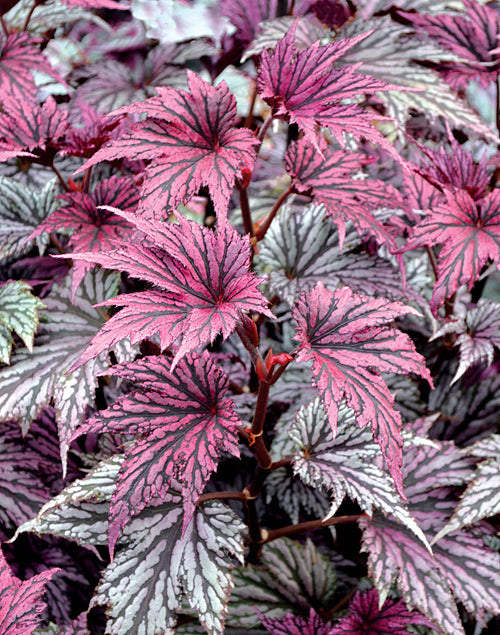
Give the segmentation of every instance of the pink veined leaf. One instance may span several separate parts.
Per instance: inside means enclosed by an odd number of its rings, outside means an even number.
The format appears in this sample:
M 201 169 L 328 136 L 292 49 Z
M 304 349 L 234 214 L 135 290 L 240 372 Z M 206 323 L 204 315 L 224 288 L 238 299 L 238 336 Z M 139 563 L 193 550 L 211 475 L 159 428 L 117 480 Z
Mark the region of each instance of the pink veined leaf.
M 25 581 L 20 580 L 14 576 L 0 548 L 0 632 L 6 635 L 30 635 L 41 623 L 42 619 L 41 614 L 45 608 L 46 604 L 42 597 L 45 590 L 45 586 L 60 569 L 49 569 Z
M 286 169 L 292 178 L 292 186 L 297 192 L 309 194 L 317 201 L 324 204 L 327 212 L 338 226 L 340 247 L 342 248 L 345 236 L 345 223 L 350 220 L 355 226 L 360 234 L 367 232 L 382 243 L 395 246 L 394 237 L 378 222 L 370 211 L 378 207 L 387 206 L 399 207 L 403 204 L 401 198 L 395 187 L 375 179 L 353 179 L 354 174 L 360 173 L 368 158 L 358 153 L 351 153 L 341 150 L 335 151 L 329 147 L 324 139 L 320 138 L 315 145 L 305 137 L 290 146 L 285 158 Z
M 370 424 L 375 439 L 379 444 L 398 491 L 404 499 L 401 471 L 402 460 L 401 415 L 394 408 L 394 398 L 379 373 L 417 374 L 426 379 L 432 386 L 432 379 L 421 355 L 417 353 L 409 336 L 385 325 L 401 315 L 418 313 L 413 309 L 400 303 L 353 293 L 348 287 L 329 292 L 320 281 L 313 290 L 303 295 L 297 304 L 293 316 L 297 322 L 297 339 L 300 343 L 297 362 L 312 360 L 313 382 L 317 387 L 327 410 L 334 435 L 336 434 L 336 425 L 339 405 L 344 397 L 354 411 L 359 427 Z
M 264 627 L 273 635 L 329 635 L 332 633 L 330 624 L 324 623 L 312 607 L 308 619 L 288 612 L 285 617 L 280 619 L 272 619 L 267 617 L 256 609 L 256 611 Z
M 446 14 L 440 15 L 422 15 L 418 13 L 411 13 L 401 12 L 418 30 L 419 35 L 426 33 L 438 42 L 444 48 L 458 55 L 468 61 L 448 63 L 440 63 L 437 69 L 442 70 L 447 80 L 455 88 L 459 90 L 467 87 L 471 79 L 476 79 L 485 88 L 498 77 L 500 66 L 500 59 L 498 53 L 500 29 L 500 15 L 494 7 L 481 4 L 475 0 L 463 0 L 467 16 Z
M 155 285 L 151 290 L 118 296 L 101 304 L 125 307 L 107 322 L 78 361 L 79 366 L 129 335 L 133 344 L 158 333 L 162 349 L 173 344 L 180 336 L 181 342 L 173 361 L 174 366 L 184 354 L 213 341 L 220 334 L 226 339 L 240 322 L 243 314 L 253 310 L 273 318 L 272 314 L 267 308 L 267 300 L 258 289 L 259 279 L 250 269 L 250 245 L 247 237 L 241 237 L 227 221 L 220 222 L 215 232 L 177 214 L 178 225 L 151 221 L 114 208 L 109 208 L 144 232 L 150 242 L 142 245 L 130 244 L 113 252 L 69 254 L 65 257 L 97 264 L 109 269 L 118 269 L 137 279 L 147 281 Z
M 360 635 L 365 632 L 374 635 L 408 635 L 407 625 L 422 625 L 432 628 L 436 626 L 427 618 L 414 611 L 409 611 L 402 600 L 386 600 L 383 606 L 379 609 L 379 596 L 377 590 L 373 588 L 363 593 L 357 592 L 350 604 L 348 614 L 343 618 L 329 631 L 328 635 Z
M 233 402 L 225 396 L 229 383 L 226 374 L 216 366 L 205 351 L 201 356 L 189 355 L 180 362 L 172 373 L 170 364 L 165 358 L 147 357 L 133 363 L 116 366 L 107 373 L 129 379 L 138 387 L 95 417 L 76 433 L 115 431 L 142 435 L 127 451 L 111 503 L 109 533 L 109 545 L 111 554 L 123 528 L 130 518 L 140 512 L 156 497 L 164 500 L 174 479 L 182 489 L 184 512 L 183 531 L 191 521 L 198 500 L 211 473 L 215 470 L 221 453 L 226 452 L 239 457 L 237 426 L 242 424 L 233 408 Z
M 32 157 L 32 161 L 50 166 L 57 151 L 61 147 L 63 138 L 68 127 L 67 114 L 64 110 L 59 109 L 53 97 L 49 96 L 43 105 L 39 106 L 28 101 L 14 98 L 11 94 L 3 98 L 4 113 L 0 114 L 0 161 L 13 156 L 27 156 Z
M 39 40 L 33 38 L 26 32 L 9 34 L 6 38 L 2 33 L 0 37 L 0 102 L 9 95 L 15 99 L 25 102 L 29 99 L 35 106 L 36 88 L 32 73 L 34 71 L 45 73 L 65 85 L 64 81 L 55 71 L 38 47 Z
M 270 104 L 276 117 L 287 119 L 291 123 L 297 123 L 312 143 L 316 145 L 315 125 L 319 124 L 328 127 L 340 145 L 345 145 L 343 133 L 348 132 L 356 138 L 365 137 L 370 141 L 378 143 L 401 164 L 402 160 L 393 147 L 373 125 L 371 121 L 388 119 L 375 113 L 363 111 L 359 105 L 342 103 L 343 100 L 366 94 L 373 94 L 378 91 L 402 90 L 376 78 L 356 73 L 361 63 L 338 69 L 334 68 L 334 62 L 359 42 L 366 38 L 371 32 L 365 33 L 349 39 L 338 40 L 331 44 L 322 47 L 319 42 L 304 50 L 297 49 L 294 43 L 294 27 L 278 44 L 273 52 L 263 51 L 258 77 L 258 85 L 260 97 Z
M 153 159 L 145 172 L 141 203 L 137 212 L 150 216 L 161 216 L 166 208 L 172 208 L 181 202 L 186 202 L 199 191 L 201 186 L 207 186 L 218 214 L 225 215 L 236 177 L 242 168 L 252 170 L 255 157 L 254 147 L 258 142 L 249 130 L 233 128 L 236 118 L 236 101 L 224 81 L 214 88 L 194 73 L 187 70 L 190 92 L 168 87 L 157 87 L 158 95 L 140 103 L 136 103 L 119 109 L 114 113 L 145 113 L 148 117 L 145 121 L 134 125 L 131 131 L 119 139 L 108 144 L 96 153 L 79 171 L 83 170 L 101 161 L 127 157 L 138 159 Z
M 482 268 L 489 260 L 500 267 L 500 190 L 494 190 L 478 201 L 474 201 L 468 192 L 461 190 L 445 190 L 446 202 L 431 209 L 427 217 L 415 228 L 413 238 L 407 243 L 404 252 L 424 245 L 441 245 L 438 261 L 438 278 L 434 287 L 431 303 L 432 310 L 435 315 L 444 301 L 455 293 L 461 285 L 466 284 L 470 290 L 475 281 L 479 278 Z
M 76 191 L 63 194 L 58 197 L 68 203 L 54 212 L 34 231 L 29 240 L 46 232 L 55 232 L 63 230 L 74 230 L 68 245 L 76 251 L 98 252 L 113 248 L 116 240 L 120 238 L 124 239 L 133 231 L 133 225 L 123 218 L 102 207 L 112 205 L 131 212 L 137 205 L 139 201 L 139 193 L 137 188 L 130 178 L 114 176 L 98 183 L 92 194 Z M 72 298 L 85 275 L 92 267 L 92 262 L 76 261 L 72 270 Z
M 414 171 L 403 173 L 403 179 L 404 197 L 407 208 L 413 211 L 423 210 L 427 210 L 442 202 L 444 197 L 441 191 L 433 185 L 417 171 L 413 170 Z

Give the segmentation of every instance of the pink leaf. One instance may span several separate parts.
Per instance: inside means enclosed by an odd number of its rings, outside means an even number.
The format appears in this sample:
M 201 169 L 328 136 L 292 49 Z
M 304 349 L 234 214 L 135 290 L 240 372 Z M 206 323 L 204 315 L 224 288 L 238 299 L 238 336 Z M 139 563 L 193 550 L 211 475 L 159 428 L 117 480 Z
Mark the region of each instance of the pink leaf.
M 41 625 L 41 614 L 47 605 L 42 598 L 46 585 L 60 569 L 49 569 L 25 581 L 20 581 L 13 574 L 0 548 L 0 632 L 6 635 L 30 635 L 35 629 Z
M 333 65 L 343 54 L 368 36 L 371 32 L 323 46 L 318 42 L 303 51 L 294 45 L 295 27 L 278 43 L 274 52 L 263 51 L 258 77 L 259 95 L 271 105 L 275 116 L 287 119 L 291 123 L 297 123 L 312 143 L 316 145 L 315 125 L 327 126 L 340 144 L 344 145 L 344 131 L 353 134 L 356 138 L 365 137 L 372 142 L 380 144 L 401 163 L 401 159 L 393 147 L 370 122 L 386 118 L 376 114 L 365 112 L 356 104 L 341 104 L 342 99 L 351 99 L 360 95 L 395 89 L 384 81 L 357 73 L 360 63 L 336 70 Z
M 285 164 L 288 172 L 292 177 L 292 185 L 298 192 L 309 193 L 315 200 L 324 204 L 328 213 L 339 227 L 339 241 L 341 249 L 345 233 L 345 223 L 350 220 L 361 234 L 367 232 L 382 243 L 395 246 L 394 238 L 381 223 L 377 222 L 370 211 L 378 207 L 387 206 L 399 207 L 402 203 L 399 193 L 390 185 L 376 179 L 353 179 L 353 175 L 360 172 L 367 159 L 364 155 L 356 153 L 348 153 L 342 150 L 335 151 L 329 147 L 324 139 L 320 139 L 318 145 L 320 152 L 306 137 L 290 146 L 285 159 Z
M 205 351 L 201 356 L 189 355 L 179 363 L 173 372 L 168 361 L 160 357 L 146 357 L 136 362 L 117 366 L 106 373 L 130 379 L 138 388 L 119 400 L 78 431 L 78 435 L 88 432 L 121 431 L 142 436 L 127 451 L 111 504 L 109 538 L 111 553 L 123 528 L 131 517 L 141 511 L 157 496 L 164 500 L 173 479 L 181 486 L 185 513 L 183 529 L 190 523 L 197 502 L 211 473 L 215 470 L 220 456 L 224 451 L 239 457 L 237 428 L 241 423 L 233 408 L 232 401 L 224 397 L 229 383 L 226 375 L 211 360 Z
M 254 146 L 258 143 L 249 130 L 234 128 L 236 117 L 236 101 L 224 82 L 215 87 L 204 81 L 193 72 L 188 71 L 189 92 L 168 87 L 157 87 L 157 97 L 119 109 L 116 113 L 144 113 L 148 115 L 146 121 L 135 125 L 130 133 L 102 148 L 79 171 L 103 160 L 112 160 L 123 157 L 153 159 L 146 171 L 141 203 L 138 211 L 149 216 L 161 216 L 165 207 L 172 208 L 181 202 L 187 202 L 203 186 L 207 186 L 218 213 L 225 214 L 236 176 L 242 167 L 252 170 L 255 157 Z
M 455 293 L 461 285 L 467 284 L 469 290 L 479 277 L 483 266 L 491 259 L 495 264 L 500 265 L 500 190 L 495 190 L 475 202 L 467 192 L 462 190 L 445 191 L 446 203 L 435 206 L 429 213 L 428 217 L 415 228 L 414 236 L 405 247 L 405 251 L 424 245 L 442 245 L 438 260 L 438 278 L 434 288 L 431 304 L 434 315 L 444 301 Z
M 353 409 L 360 427 L 370 424 L 376 441 L 379 443 L 399 493 L 403 495 L 401 471 L 402 457 L 401 416 L 394 408 L 394 399 L 379 373 L 418 374 L 432 382 L 429 371 L 407 335 L 385 325 L 394 318 L 417 311 L 400 303 L 355 294 L 347 287 L 329 292 L 320 281 L 312 291 L 302 296 L 295 309 L 293 315 L 298 325 L 296 339 L 300 342 L 297 362 L 312 360 L 313 377 L 327 410 L 332 428 L 335 436 L 339 403 L 345 397 L 349 406 Z
M 331 625 L 324 623 L 314 610 L 311 607 L 308 619 L 288 612 L 285 617 L 280 619 L 272 619 L 265 616 L 260 611 L 256 610 L 262 623 L 269 632 L 273 635 L 330 635 L 331 631 Z
M 424 625 L 430 628 L 434 628 L 433 623 L 418 613 L 409 611 L 402 600 L 386 600 L 383 606 L 379 609 L 379 597 L 376 589 L 371 589 L 363 593 L 358 592 L 349 605 L 349 613 L 335 625 L 328 635 L 342 635 L 346 634 L 359 635 L 366 633 L 373 635 L 408 635 L 407 626 L 414 624 Z
M 135 343 L 156 333 L 160 334 L 161 345 L 164 349 L 181 336 L 181 343 L 174 360 L 174 366 L 183 355 L 214 340 L 220 334 L 227 339 L 247 311 L 256 311 L 272 317 L 265 298 L 258 289 L 260 279 L 249 270 L 250 260 L 250 247 L 248 238 L 242 237 L 226 222 L 220 223 L 216 233 L 177 214 L 178 225 L 145 220 L 134 215 L 110 208 L 146 234 L 149 242 L 143 245 L 132 244 L 114 251 L 98 253 L 68 254 L 72 259 L 101 264 L 104 268 L 121 270 L 136 278 L 148 281 L 156 287 L 148 291 L 119 296 L 105 303 L 127 307 L 108 321 L 79 360 L 78 364 L 82 364 L 127 336 Z

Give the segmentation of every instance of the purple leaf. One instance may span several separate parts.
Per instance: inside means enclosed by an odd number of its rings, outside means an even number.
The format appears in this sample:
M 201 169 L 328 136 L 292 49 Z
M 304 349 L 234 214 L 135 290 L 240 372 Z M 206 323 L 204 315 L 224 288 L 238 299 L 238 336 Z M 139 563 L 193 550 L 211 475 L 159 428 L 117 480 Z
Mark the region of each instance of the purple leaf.
M 386 119 L 378 115 L 364 111 L 356 104 L 340 104 L 343 99 L 351 99 L 361 94 L 370 94 L 395 88 L 384 81 L 356 73 L 360 63 L 341 69 L 334 68 L 334 63 L 351 48 L 371 34 L 365 33 L 350 39 L 342 39 L 323 47 L 317 42 L 305 50 L 298 50 L 294 42 L 295 30 L 293 26 L 272 52 L 263 51 L 258 77 L 259 95 L 272 106 L 274 116 L 287 119 L 291 123 L 296 123 L 313 145 L 317 144 L 315 128 L 317 124 L 328 127 L 340 145 L 344 145 L 343 132 L 349 132 L 357 138 L 364 137 L 380 145 L 401 163 L 401 159 L 393 147 L 373 125 L 371 121 Z
M 170 365 L 164 358 L 148 357 L 133 363 L 117 366 L 106 373 L 130 379 L 139 386 L 136 390 L 121 398 L 107 410 L 103 411 L 77 432 L 78 436 L 86 432 L 124 431 L 142 436 L 126 452 L 111 504 L 109 536 L 111 554 L 122 530 L 132 516 L 137 514 L 155 498 L 165 499 L 171 487 L 172 479 L 181 486 L 185 513 L 183 525 L 185 531 L 193 515 L 197 501 L 209 477 L 216 467 L 221 453 L 226 452 L 239 457 L 237 428 L 241 423 L 233 408 L 232 401 L 224 397 L 228 387 L 228 378 L 209 358 L 205 351 L 201 357 L 189 355 L 178 363 L 174 372 L 170 372 Z
M 434 626 L 432 622 L 418 613 L 408 611 L 402 600 L 386 600 L 382 607 L 379 607 L 379 597 L 376 589 L 371 589 L 363 593 L 357 592 L 349 606 L 349 613 L 343 618 L 329 631 L 327 635 L 341 635 L 345 634 L 360 635 L 365 632 L 374 635 L 408 635 L 407 626 L 414 624 L 424 625 L 432 629 Z
M 181 336 L 181 344 L 174 358 L 174 365 L 183 355 L 214 340 L 220 333 L 226 339 L 236 327 L 244 313 L 252 310 L 272 317 L 266 306 L 267 302 L 257 287 L 260 281 L 249 269 L 250 246 L 247 238 L 239 235 L 226 221 L 220 222 L 216 233 L 177 214 L 178 225 L 149 221 L 113 208 L 115 212 L 144 232 L 150 241 L 144 245 L 132 244 L 112 252 L 79 254 L 68 254 L 71 258 L 99 264 L 107 268 L 124 271 L 133 277 L 151 282 L 156 288 L 148 291 L 119 296 L 106 303 L 125 307 L 108 321 L 79 360 L 79 364 L 84 363 L 129 335 L 133 344 L 159 332 L 162 349 L 170 346 Z
M 285 617 L 280 619 L 269 619 L 256 609 L 258 615 L 266 629 L 273 635 L 329 635 L 332 633 L 330 624 L 325 624 L 311 607 L 309 618 L 301 617 L 288 612 Z
M 42 597 L 47 583 L 59 569 L 51 569 L 37 575 L 26 581 L 22 582 L 13 575 L 1 549 L 0 550 L 0 632 L 10 635 L 29 635 L 41 624 L 41 614 L 44 610 L 46 605 Z
M 342 248 L 345 235 L 345 223 L 350 220 L 361 234 L 367 232 L 381 242 L 395 247 L 394 237 L 378 222 L 370 212 L 377 207 L 390 206 L 399 207 L 402 203 L 399 193 L 390 185 L 374 179 L 353 179 L 354 175 L 360 173 L 367 158 L 360 154 L 332 150 L 322 138 L 314 145 L 305 137 L 290 146 L 285 159 L 286 168 L 292 179 L 292 187 L 298 192 L 310 195 L 318 202 L 324 204 L 327 212 L 338 226 L 340 248 Z
M 317 386 L 328 413 L 332 429 L 335 436 L 339 402 L 345 397 L 349 406 L 353 409 L 360 427 L 370 424 L 376 441 L 380 444 L 384 456 L 399 493 L 403 495 L 401 471 L 402 455 L 401 416 L 394 408 L 394 399 L 379 373 L 383 372 L 405 374 L 414 373 L 432 381 L 423 359 L 416 351 L 408 335 L 384 325 L 397 317 L 417 311 L 400 303 L 391 303 L 384 299 L 372 299 L 367 296 L 354 294 L 348 287 L 329 292 L 320 282 L 311 292 L 302 296 L 293 314 L 297 322 L 297 339 L 300 343 L 297 362 L 313 360 L 313 383 Z
M 172 208 L 181 202 L 187 202 L 203 186 L 207 186 L 218 213 L 225 215 L 237 173 L 243 168 L 252 170 L 255 157 L 254 146 L 258 143 L 249 130 L 233 128 L 236 118 L 236 101 L 224 82 L 215 87 L 205 82 L 195 73 L 188 71 L 189 92 L 172 88 L 158 87 L 156 97 L 119 109 L 116 113 L 146 113 L 148 117 L 145 122 L 135 124 L 130 132 L 117 141 L 108 144 L 94 155 L 80 170 L 85 169 L 103 160 L 112 160 L 123 157 L 153 159 L 151 164 L 146 170 L 141 202 L 138 212 L 150 215 L 155 209 L 158 216 L 163 208 Z
M 433 291 L 431 307 L 435 315 L 444 301 L 456 292 L 461 285 L 467 284 L 469 290 L 479 277 L 483 266 L 491 259 L 495 264 L 500 265 L 500 193 L 497 189 L 475 202 L 467 192 L 462 190 L 445 191 L 446 203 L 435 206 L 428 215 L 414 230 L 414 236 L 407 244 L 404 251 L 423 245 L 442 245 L 438 260 L 438 278 Z
M 222 0 L 221 5 L 221 14 L 229 18 L 233 25 L 237 27 L 237 31 L 234 37 L 245 44 L 250 44 L 260 30 L 260 23 L 266 20 L 276 17 L 278 4 L 278 0 L 255 0 L 250 3 L 243 0 Z

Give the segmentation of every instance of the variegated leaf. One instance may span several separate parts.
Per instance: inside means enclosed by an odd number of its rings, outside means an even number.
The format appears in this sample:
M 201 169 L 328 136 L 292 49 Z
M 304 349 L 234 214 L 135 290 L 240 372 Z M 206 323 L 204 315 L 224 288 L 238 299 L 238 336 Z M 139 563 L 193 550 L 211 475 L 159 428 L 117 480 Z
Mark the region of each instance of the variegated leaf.
M 7 283 L 0 287 L 0 362 L 8 364 L 10 359 L 13 342 L 11 331 L 15 331 L 31 353 L 33 349 L 33 339 L 39 323 L 38 309 L 46 308 L 43 302 L 33 295 L 30 285 L 21 281 Z
M 495 434 L 486 439 L 479 441 L 469 448 L 468 452 L 473 456 L 485 458 L 477 467 L 476 472 L 464 493 L 452 517 L 434 538 L 434 543 L 450 533 L 478 522 L 482 519 L 490 517 L 500 513 L 500 435 Z
M 402 294 L 402 282 L 399 270 L 388 261 L 380 257 L 366 253 L 360 249 L 361 239 L 348 223 L 342 251 L 339 244 L 339 235 L 323 204 L 311 204 L 302 209 L 285 204 L 279 215 L 273 222 L 264 239 L 259 245 L 259 255 L 256 264 L 266 272 L 271 293 L 277 295 L 292 305 L 303 291 L 310 290 L 319 280 L 329 289 L 334 289 L 341 285 L 349 286 L 354 291 L 400 299 Z
M 97 381 L 96 374 L 111 362 L 105 354 L 74 371 L 68 372 L 91 339 L 97 332 L 105 319 L 102 313 L 93 308 L 93 304 L 116 294 L 119 280 L 115 274 L 87 274 L 75 300 L 75 305 L 71 303 L 69 285 L 55 288 L 44 300 L 47 310 L 47 316 L 40 329 L 32 353 L 25 349 L 18 349 L 13 353 L 10 366 L 0 371 L 2 390 L 0 394 L 0 420 L 18 419 L 25 433 L 44 407 L 54 401 L 61 447 L 61 456 L 64 467 L 70 436 L 82 420 L 88 406 L 93 403 Z
M 144 510 L 127 525 L 120 540 L 122 547 L 112 562 L 104 571 L 91 606 L 102 604 L 108 607 L 108 621 L 106 632 L 112 635 L 135 635 L 139 633 L 163 632 L 167 635 L 173 635 L 177 620 L 176 613 L 182 611 L 186 603 L 198 616 L 206 631 L 217 635 L 223 633 L 229 593 L 233 585 L 232 576 L 234 558 L 243 562 L 243 524 L 228 507 L 216 501 L 205 503 L 198 508 L 186 532 L 181 536 L 183 514 L 182 497 L 171 489 L 164 503 Z M 90 544 L 103 544 L 107 542 L 106 518 L 122 457 L 115 457 L 110 461 L 100 465 L 86 478 L 73 484 L 45 506 L 34 520 L 24 524 L 19 531 L 31 531 L 65 536 Z M 137 582 L 133 585 L 129 584 L 132 578 Z
M 337 582 L 335 571 L 328 559 L 318 551 L 309 538 L 304 546 L 287 538 L 282 538 L 264 546 L 262 552 L 259 566 L 251 565 L 234 570 L 235 587 L 232 592 L 229 608 L 228 625 L 248 629 L 258 626 L 260 622 L 255 609 L 256 604 L 265 617 L 270 619 L 283 618 L 289 611 L 307 616 L 312 605 L 316 610 L 331 608 Z
M 339 60 L 341 64 L 352 64 L 361 63 L 361 72 L 403 88 L 401 91 L 378 92 L 378 97 L 386 103 L 389 115 L 395 118 L 404 124 L 408 118 L 410 110 L 414 109 L 429 115 L 433 118 L 442 117 L 456 126 L 463 126 L 491 140 L 495 140 L 496 136 L 465 101 L 459 97 L 435 71 L 415 63 L 414 60 L 425 60 L 435 62 L 448 59 L 454 61 L 456 57 L 435 46 L 425 44 L 415 38 L 409 37 L 412 30 L 395 22 L 388 16 L 379 17 L 367 20 L 360 17 L 345 26 L 343 30 L 346 37 L 355 38 L 369 29 L 373 30 L 366 39 L 361 40 Z M 416 91 L 406 91 L 405 88 L 419 89 Z
M 7 177 L 0 177 L 0 258 L 5 258 L 27 252 L 36 244 L 41 255 L 44 251 L 50 237 L 45 234 L 37 237 L 36 241 L 27 239 L 44 219 L 56 210 L 60 204 L 55 198 L 55 181 L 50 179 L 40 192 L 36 192 L 15 180 Z
M 106 268 L 124 271 L 133 277 L 154 284 L 153 290 L 121 295 L 107 303 L 125 307 L 107 322 L 78 361 L 79 366 L 128 336 L 134 344 L 159 333 L 162 350 L 180 338 L 180 344 L 173 361 L 174 366 L 185 354 L 211 342 L 221 333 L 225 340 L 241 321 L 241 316 L 248 311 L 257 311 L 272 318 L 272 314 L 266 307 L 267 301 L 258 288 L 260 281 L 250 269 L 250 245 L 247 237 L 241 237 L 229 223 L 222 219 L 215 232 L 177 214 L 178 224 L 150 221 L 135 215 L 111 208 L 116 213 L 129 221 L 145 234 L 148 240 L 143 245 L 133 244 L 103 253 L 68 254 L 71 258 L 99 264 Z
M 312 291 L 302 296 L 293 313 L 297 323 L 296 339 L 300 342 L 297 361 L 312 361 L 313 383 L 317 386 L 328 413 L 329 420 L 335 436 L 339 404 L 345 396 L 348 405 L 354 410 L 359 427 L 370 424 L 376 441 L 381 445 L 382 452 L 399 493 L 403 495 L 401 472 L 402 457 L 401 416 L 393 407 L 394 400 L 379 373 L 417 374 L 432 382 L 430 375 L 409 337 L 405 334 L 385 325 L 398 316 L 417 312 L 411 307 L 381 299 L 372 299 L 367 296 L 355 294 L 347 287 L 332 292 L 319 283 Z
M 228 378 L 211 360 L 206 351 L 200 356 L 188 355 L 172 371 L 170 361 L 160 357 L 146 357 L 136 362 L 113 367 L 107 373 L 131 380 L 135 385 L 135 390 L 121 398 L 106 410 L 101 412 L 76 433 L 118 431 L 142 436 L 127 449 L 111 503 L 109 542 L 111 554 L 125 524 L 149 504 L 151 499 L 163 499 L 169 492 L 174 478 L 177 487 L 181 487 L 185 513 L 183 531 L 187 528 L 194 512 L 196 503 L 210 475 L 215 469 L 222 453 L 239 456 L 237 428 L 241 423 L 233 408 L 233 402 L 225 397 L 228 387 Z
M 366 429 L 360 430 L 356 425 L 354 412 L 346 407 L 339 407 L 337 426 L 337 436 L 333 438 L 330 422 L 318 397 L 309 405 L 300 409 L 289 430 L 290 439 L 293 445 L 293 470 L 308 486 L 328 491 L 332 499 L 332 505 L 328 517 L 333 516 L 346 495 L 357 502 L 366 513 L 371 516 L 376 508 L 387 514 L 391 514 L 400 522 L 412 531 L 424 544 L 428 546 L 425 536 L 396 491 L 392 479 L 377 463 L 377 459 L 380 455 L 380 449 Z

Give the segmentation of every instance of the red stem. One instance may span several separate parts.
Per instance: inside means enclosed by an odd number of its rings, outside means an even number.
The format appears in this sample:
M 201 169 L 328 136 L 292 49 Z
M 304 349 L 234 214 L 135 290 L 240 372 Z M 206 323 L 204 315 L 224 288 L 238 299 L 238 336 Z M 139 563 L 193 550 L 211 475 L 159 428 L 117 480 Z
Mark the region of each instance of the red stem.
M 286 536 L 327 527 L 332 525 L 354 523 L 366 514 L 358 514 L 356 515 L 334 517 L 327 520 L 316 520 L 303 522 L 295 525 L 291 525 L 273 530 L 263 530 L 262 532 L 263 542 L 267 543 Z
M 285 191 L 284 191 L 276 201 L 264 224 L 260 228 L 257 233 L 257 239 L 258 241 L 262 240 L 265 236 L 272 222 L 280 208 L 284 202 L 292 192 L 292 187 L 290 187 Z

